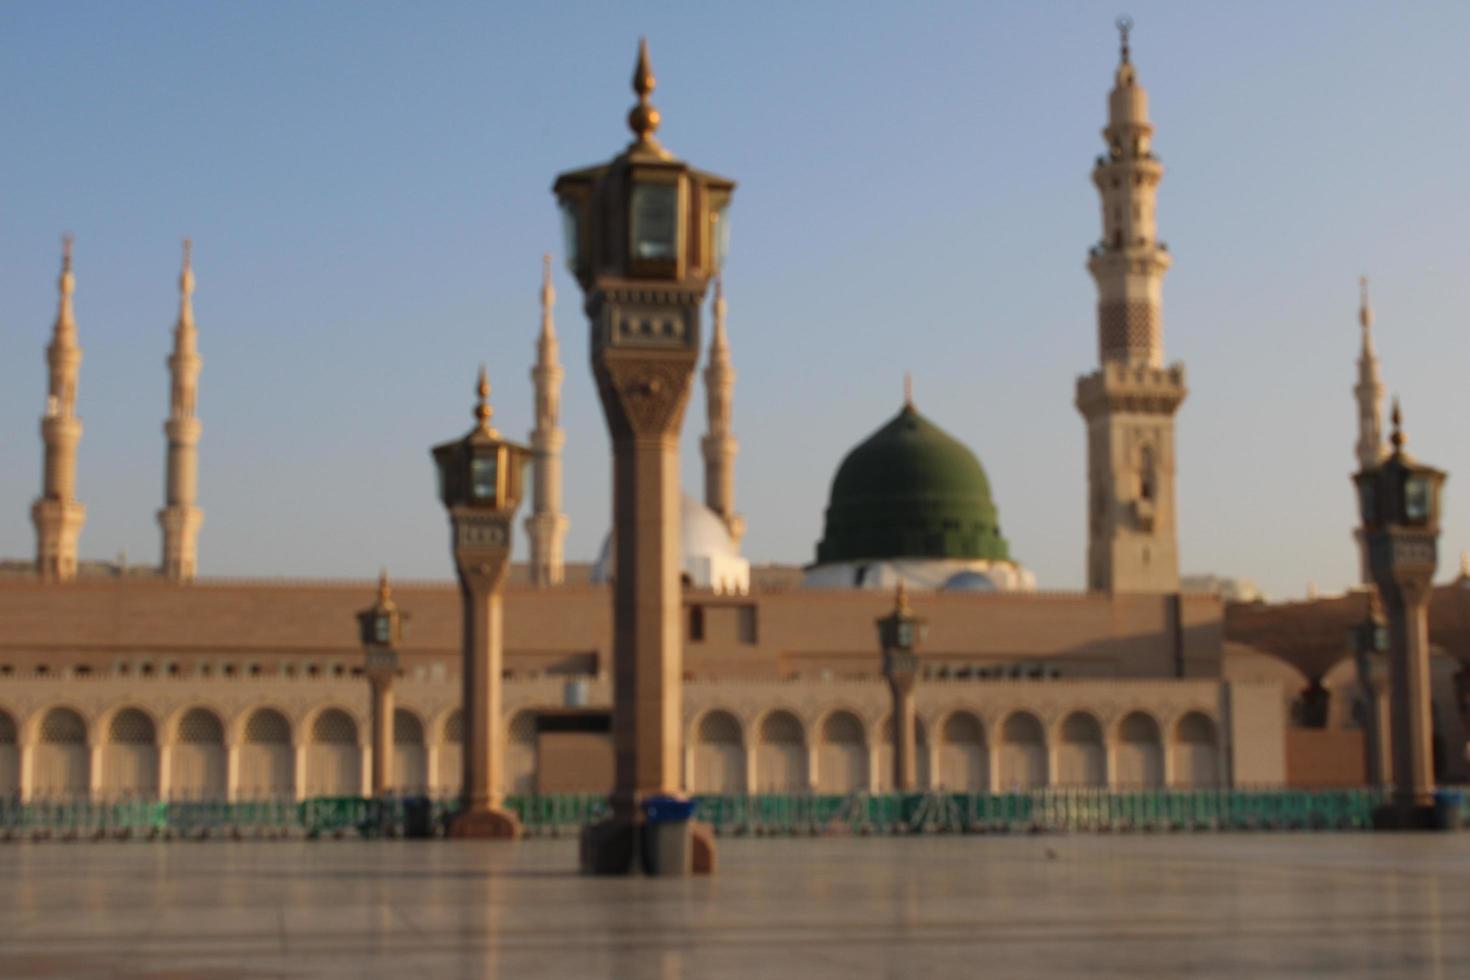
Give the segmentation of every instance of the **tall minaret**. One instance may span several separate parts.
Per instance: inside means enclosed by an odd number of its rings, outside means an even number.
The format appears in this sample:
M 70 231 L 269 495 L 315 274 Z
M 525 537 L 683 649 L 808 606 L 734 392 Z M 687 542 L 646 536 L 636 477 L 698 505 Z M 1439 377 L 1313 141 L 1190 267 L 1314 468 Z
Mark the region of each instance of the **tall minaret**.
M 531 373 L 535 391 L 535 426 L 530 437 L 533 453 L 534 499 L 532 512 L 524 521 L 531 547 L 530 576 L 532 584 L 541 587 L 560 584 L 564 579 L 564 542 L 569 522 L 562 510 L 562 450 L 566 437 L 559 425 L 560 392 L 564 371 L 559 362 L 559 345 L 554 331 L 553 312 L 555 294 L 552 282 L 552 259 L 548 253 L 543 258 L 543 279 L 541 290 L 542 323 L 537 346 L 537 362 Z
M 735 375 L 731 360 L 725 323 L 726 309 L 721 277 L 716 277 L 713 303 L 714 324 L 704 380 L 707 398 L 707 432 L 700 443 L 705 464 L 705 504 L 724 521 L 737 546 L 743 536 L 745 526 L 743 518 L 734 511 L 734 460 L 738 450 L 738 444 L 732 433 L 732 406 Z
M 1107 592 L 1173 592 L 1180 588 L 1176 522 L 1174 413 L 1187 395 L 1182 364 L 1165 366 L 1162 339 L 1162 279 L 1172 260 L 1156 234 L 1155 196 L 1164 169 L 1149 147 L 1153 128 L 1148 120 L 1146 92 L 1137 81 L 1129 50 L 1130 19 L 1120 18 L 1121 55 L 1109 101 L 1108 124 L 1103 133 L 1108 153 L 1098 158 L 1092 174 L 1103 205 L 1103 237 L 1090 251 L 1088 266 L 1098 288 L 1099 370 L 1077 380 L 1076 405 L 1086 421 L 1088 444 L 1089 508 L 1088 589 Z
M 1361 348 L 1358 363 L 1358 381 L 1353 390 L 1358 410 L 1358 438 L 1355 449 L 1359 469 L 1365 469 L 1378 465 L 1386 453 L 1382 435 L 1382 414 L 1385 391 L 1372 338 L 1373 311 L 1369 302 L 1367 277 L 1360 277 L 1360 299 L 1359 320 L 1361 327 Z M 1369 588 L 1376 587 L 1368 565 L 1367 547 L 1360 527 L 1353 531 L 1359 550 L 1360 564 L 1360 583 Z
M 59 307 L 51 342 L 46 349 L 49 372 L 47 408 L 40 424 L 44 448 L 43 492 L 32 506 L 32 519 L 37 533 L 36 564 L 39 575 L 46 581 L 69 581 L 76 577 L 78 539 L 85 521 L 85 507 L 75 499 L 76 448 L 82 433 L 82 423 L 75 413 L 78 376 L 82 352 L 78 345 L 73 306 L 72 238 L 68 235 L 63 239 L 63 259 L 59 285 Z
M 192 304 L 194 281 L 191 262 L 191 241 L 185 238 L 180 279 L 180 308 L 174 334 L 174 349 L 167 362 L 171 379 L 170 413 L 163 427 L 167 440 L 165 506 L 156 515 L 163 532 L 162 551 L 162 571 L 167 579 L 177 582 L 192 582 L 197 570 L 197 538 L 204 514 L 195 504 L 197 497 L 197 447 L 202 428 L 196 414 L 197 381 L 202 362 L 197 350 L 197 333 Z

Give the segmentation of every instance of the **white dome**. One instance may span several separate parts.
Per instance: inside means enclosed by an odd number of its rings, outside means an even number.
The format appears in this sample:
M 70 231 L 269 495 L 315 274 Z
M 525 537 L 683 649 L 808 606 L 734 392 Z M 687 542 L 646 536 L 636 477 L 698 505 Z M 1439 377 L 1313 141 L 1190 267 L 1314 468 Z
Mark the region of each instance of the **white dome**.
M 920 591 L 992 592 L 1035 592 L 1036 584 L 1033 572 L 1013 562 L 972 559 L 889 559 L 877 561 L 845 561 L 809 566 L 803 577 L 802 587 L 820 589 L 861 589 L 890 591 L 901 581 L 908 589 Z
M 746 592 L 749 588 L 749 562 L 743 558 L 724 521 L 712 510 L 687 495 L 680 495 L 680 523 L 682 571 L 691 585 L 723 592 Z M 597 561 L 592 569 L 591 580 L 594 584 L 606 584 L 611 580 L 612 562 L 612 537 L 610 532 L 605 538 Z
M 945 581 L 942 587 L 942 591 L 994 592 L 999 590 L 992 577 L 970 569 L 955 574 Z

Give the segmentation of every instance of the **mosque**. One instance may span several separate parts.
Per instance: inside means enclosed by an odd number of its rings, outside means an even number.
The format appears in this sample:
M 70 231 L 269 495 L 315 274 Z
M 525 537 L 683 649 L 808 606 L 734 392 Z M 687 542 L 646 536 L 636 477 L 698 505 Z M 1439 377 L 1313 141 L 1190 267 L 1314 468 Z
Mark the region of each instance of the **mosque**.
M 745 525 L 735 506 L 734 372 L 725 297 L 717 285 L 707 362 L 703 497 L 682 501 L 685 783 L 690 792 L 879 792 L 889 784 L 894 731 L 873 628 L 901 582 L 928 623 L 917 688 L 919 785 L 973 792 L 1039 787 L 1209 787 L 1364 782 L 1364 747 L 1345 629 L 1367 608 L 1365 594 L 1290 606 L 1238 603 L 1181 585 L 1176 513 L 1174 417 L 1187 395 L 1183 365 L 1164 362 L 1161 282 L 1173 259 L 1157 235 L 1155 197 L 1164 170 L 1151 148 L 1153 128 L 1125 35 L 1092 179 L 1102 200 L 1103 229 L 1086 262 L 1098 289 L 1098 363 L 1076 382 L 1075 403 L 1087 430 L 1087 591 L 1043 592 L 1007 541 L 981 460 L 908 399 L 840 461 L 810 565 L 753 567 L 740 551 Z M 74 477 L 83 426 L 75 411 L 81 354 L 70 241 L 63 252 L 58 313 L 48 348 L 42 495 L 34 502 L 35 559 L 0 566 L 0 796 L 246 798 L 364 793 L 372 770 L 368 690 L 354 617 L 378 592 L 369 581 L 214 580 L 197 577 L 202 514 L 197 493 L 199 347 L 187 243 L 169 369 L 171 389 L 160 566 L 127 569 L 77 558 L 86 515 Z M 531 548 L 504 595 L 506 792 L 605 790 L 610 782 L 611 538 L 593 563 L 567 562 L 561 496 L 560 363 L 548 258 L 534 368 L 533 493 L 524 527 Z M 398 583 L 391 592 L 415 626 L 400 652 L 392 773 L 398 791 L 453 794 L 460 778 L 459 595 L 450 583 Z M 1459 660 L 1445 654 L 1436 693 L 1447 775 L 1464 776 Z M 1448 652 L 1468 649 L 1470 577 L 1435 596 L 1435 642 Z M 1366 453 L 1380 451 L 1381 400 L 1365 305 L 1360 425 Z

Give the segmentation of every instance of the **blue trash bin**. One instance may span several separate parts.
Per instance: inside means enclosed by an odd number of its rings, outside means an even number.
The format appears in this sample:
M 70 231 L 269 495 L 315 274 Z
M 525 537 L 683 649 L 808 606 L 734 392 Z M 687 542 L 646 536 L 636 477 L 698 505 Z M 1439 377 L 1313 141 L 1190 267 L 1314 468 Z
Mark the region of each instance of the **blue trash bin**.
M 680 876 L 690 873 L 692 864 L 691 829 L 689 825 L 696 808 L 696 801 L 662 796 L 645 799 L 642 805 L 644 821 L 640 835 L 641 864 L 646 874 L 656 876 Z

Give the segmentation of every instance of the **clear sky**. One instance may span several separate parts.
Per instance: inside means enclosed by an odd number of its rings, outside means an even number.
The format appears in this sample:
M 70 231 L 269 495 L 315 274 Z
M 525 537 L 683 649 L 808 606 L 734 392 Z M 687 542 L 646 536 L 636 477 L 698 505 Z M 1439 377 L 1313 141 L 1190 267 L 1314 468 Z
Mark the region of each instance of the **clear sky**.
M 1117 52 L 1115 3 L 803 3 L 7 3 L 0 7 L 0 80 L 7 134 L 0 146 L 0 554 L 33 554 L 29 507 L 39 487 L 44 345 L 54 316 L 59 234 L 74 231 L 81 345 L 79 494 L 88 507 L 83 556 L 157 562 L 170 334 L 181 237 L 194 236 L 201 352 L 202 574 L 369 577 L 384 563 L 399 577 L 449 577 L 447 537 L 427 449 L 468 429 L 476 364 L 488 362 L 498 426 L 517 438 L 529 431 L 540 254 L 560 247 L 550 182 L 558 171 L 605 160 L 624 146 L 636 37 L 649 35 L 666 146 L 694 164 L 738 179 L 726 293 L 736 369 L 737 493 L 752 561 L 810 562 L 832 474 L 844 453 L 899 409 L 904 369 L 913 371 L 920 409 L 976 450 L 988 470 L 1011 549 L 1051 589 L 1083 584 L 1085 477 L 1082 422 L 1072 405 L 1074 378 L 1096 365 L 1094 290 L 1083 261 L 1100 228 L 1090 174 Z M 1186 362 L 1191 393 L 1177 420 L 1183 570 L 1250 576 L 1278 597 L 1347 586 L 1357 573 L 1351 537 L 1357 275 L 1371 275 L 1385 381 L 1403 396 L 1412 450 L 1450 471 L 1441 576 L 1470 543 L 1470 445 L 1462 419 L 1470 360 L 1470 3 L 1193 3 L 1129 1 L 1135 63 L 1150 94 L 1161 160 L 1160 231 L 1176 262 L 1164 285 L 1166 355 Z M 608 439 L 592 386 L 578 289 L 558 266 L 570 559 L 594 556 L 610 513 Z M 702 391 L 685 422 L 684 484 L 698 496 Z

